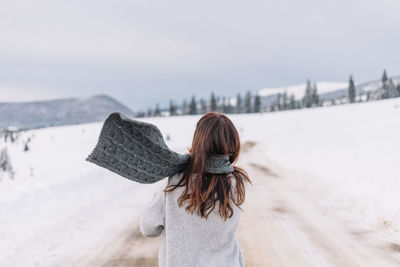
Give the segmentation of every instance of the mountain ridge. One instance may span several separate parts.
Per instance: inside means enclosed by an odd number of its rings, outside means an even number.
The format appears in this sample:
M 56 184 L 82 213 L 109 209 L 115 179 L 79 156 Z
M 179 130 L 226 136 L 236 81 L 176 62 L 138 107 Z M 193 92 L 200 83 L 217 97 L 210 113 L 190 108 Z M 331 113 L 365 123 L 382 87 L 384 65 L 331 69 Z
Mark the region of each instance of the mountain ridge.
M 133 111 L 112 97 L 104 94 L 100 94 L 86 97 L 76 97 L 58 98 L 50 100 L 38 100 L 26 102 L 0 102 L 0 129 L 4 129 L 10 127 L 14 127 L 22 130 L 47 127 L 103 121 L 110 113 L 118 111 L 130 116 L 134 116 Z

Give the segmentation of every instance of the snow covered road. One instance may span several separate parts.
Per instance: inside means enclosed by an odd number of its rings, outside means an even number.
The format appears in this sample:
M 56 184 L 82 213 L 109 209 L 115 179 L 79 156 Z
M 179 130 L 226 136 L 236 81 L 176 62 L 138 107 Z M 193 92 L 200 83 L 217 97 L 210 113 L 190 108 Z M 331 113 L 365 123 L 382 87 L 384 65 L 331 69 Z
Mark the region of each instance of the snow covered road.
M 346 216 L 342 216 L 330 207 L 326 207 L 310 194 L 292 183 L 286 171 L 268 160 L 264 155 L 263 148 L 253 143 L 254 147 L 250 148 L 242 157 L 239 163 L 246 168 L 254 184 L 248 188 L 245 209 L 238 232 L 238 236 L 247 266 L 271 266 L 322 267 L 335 266 L 342 267 L 369 266 L 400 266 L 400 246 L 383 237 L 380 233 L 361 223 L 357 219 Z M 158 250 L 160 239 L 152 239 L 144 238 L 139 232 L 137 218 L 133 218 L 131 223 L 117 225 L 121 228 L 121 232 L 94 253 L 68 261 L 58 262 L 56 266 L 156 266 Z
M 243 157 L 241 163 L 247 170 L 254 183 L 253 187 L 249 187 L 245 207 L 245 211 L 238 234 L 241 245 L 247 266 L 338 266 L 342 267 L 351 266 L 400 266 L 400 246 L 385 238 L 379 233 L 365 225 L 356 218 L 345 216 L 331 207 L 327 207 L 313 195 L 292 183 L 290 173 L 271 162 L 264 155 L 263 148 L 255 146 L 248 154 Z

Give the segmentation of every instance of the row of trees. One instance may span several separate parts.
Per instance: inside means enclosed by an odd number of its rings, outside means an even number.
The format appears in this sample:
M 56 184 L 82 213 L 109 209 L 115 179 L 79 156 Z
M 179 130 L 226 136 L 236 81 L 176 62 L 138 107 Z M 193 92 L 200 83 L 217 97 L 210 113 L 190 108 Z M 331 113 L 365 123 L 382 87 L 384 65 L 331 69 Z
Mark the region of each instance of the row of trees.
M 9 129 L 0 130 L 0 182 L 3 177 L 7 177 L 14 179 L 16 173 L 15 172 L 12 166 L 11 161 L 10 155 L 7 148 L 7 143 L 18 145 L 22 145 L 24 153 L 30 151 L 30 144 L 34 138 L 36 134 L 29 134 L 21 130 L 8 128 Z M 30 175 L 33 176 L 33 170 L 34 169 L 30 168 Z
M 309 108 L 318 106 L 323 105 L 318 94 L 317 84 L 315 83 L 312 84 L 309 78 L 306 83 L 306 86 L 304 95 L 301 99 L 297 100 L 296 99 L 294 94 L 288 95 L 286 91 L 277 95 L 277 99 L 272 104 L 270 108 L 264 108 L 263 111 L 275 111 L 290 110 L 304 108 Z
M 393 81 L 393 79 L 388 77 L 386 70 L 384 70 L 380 83 L 376 85 L 368 91 L 363 90 L 359 90 L 358 95 L 352 74 L 350 75 L 347 96 L 347 100 L 345 96 L 338 96 L 337 99 L 332 99 L 328 105 L 335 105 L 339 103 L 353 103 L 357 102 L 377 100 L 400 97 L 400 83 L 396 85 Z M 311 84 L 310 80 L 307 80 L 304 96 L 301 100 L 296 101 L 294 95 L 288 97 L 286 92 L 278 95 L 277 99 L 270 109 L 266 109 L 266 111 L 286 110 L 290 109 L 307 108 L 315 107 L 324 105 L 324 101 L 320 97 L 318 93 L 317 84 Z
M 377 90 L 376 97 L 377 100 L 384 99 L 399 97 L 400 95 L 400 83 L 396 86 L 393 81 L 392 78 L 388 78 L 388 76 L 386 72 L 386 70 L 385 69 L 381 79 L 381 87 Z
M 392 78 L 388 78 L 386 70 L 384 70 L 380 82 L 374 90 L 369 91 L 365 92 L 359 92 L 359 97 L 364 94 L 366 96 L 365 101 L 377 100 L 393 98 L 400 97 L 400 83 L 395 85 Z M 348 103 L 352 103 L 356 102 L 356 90 L 352 75 L 349 79 L 348 96 Z
M 220 112 L 228 114 L 232 114 L 260 112 L 261 110 L 261 99 L 259 95 L 252 95 L 250 91 L 247 91 L 243 98 L 239 92 L 235 99 L 224 97 L 226 96 L 217 96 L 212 92 L 209 99 L 200 98 L 198 101 L 194 95 L 189 101 L 184 98 L 182 105 L 178 106 L 173 100 L 170 100 L 168 110 L 164 110 L 164 112 L 167 111 L 170 116 L 183 115 L 188 115 L 203 114 L 211 111 Z M 160 116 L 163 112 L 157 104 L 154 110 L 149 109 L 147 113 L 141 112 L 137 113 L 137 117 L 152 116 Z
M 185 99 L 181 105 L 176 104 L 173 100 L 170 100 L 168 109 L 161 110 L 160 106 L 157 104 L 155 109 L 150 109 L 146 112 L 137 112 L 136 117 L 153 116 L 159 116 L 166 113 L 171 116 L 180 115 L 186 115 L 203 114 L 210 111 L 222 112 L 227 114 L 240 113 L 269 112 L 305 108 L 311 108 L 326 105 L 326 102 L 319 96 L 318 91 L 317 84 L 312 82 L 308 79 L 306 83 L 304 95 L 301 99 L 296 99 L 295 95 L 290 95 L 285 91 L 274 96 L 263 104 L 260 95 L 252 95 L 250 91 L 247 91 L 244 96 L 237 94 L 236 98 L 228 98 L 224 96 L 216 96 L 213 92 L 208 99 L 200 98 L 198 101 L 193 94 L 190 100 Z M 375 89 L 366 91 L 360 90 L 357 92 L 354 80 L 352 75 L 350 75 L 347 94 L 340 95 L 330 100 L 327 105 L 334 105 L 340 103 L 350 103 L 400 97 L 400 83 L 396 85 L 391 78 L 389 78 L 385 70 L 384 71 L 380 83 Z

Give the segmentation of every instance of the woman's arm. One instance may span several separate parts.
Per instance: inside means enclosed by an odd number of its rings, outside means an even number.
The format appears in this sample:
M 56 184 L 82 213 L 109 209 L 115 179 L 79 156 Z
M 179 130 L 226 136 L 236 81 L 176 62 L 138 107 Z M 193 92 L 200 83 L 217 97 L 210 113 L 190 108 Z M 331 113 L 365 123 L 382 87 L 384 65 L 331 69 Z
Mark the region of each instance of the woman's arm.
M 165 198 L 164 193 L 162 189 L 158 189 L 154 196 L 152 200 L 145 208 L 141 216 L 140 223 L 140 230 L 142 234 L 146 237 L 157 237 L 161 234 L 164 229 L 165 221 Z

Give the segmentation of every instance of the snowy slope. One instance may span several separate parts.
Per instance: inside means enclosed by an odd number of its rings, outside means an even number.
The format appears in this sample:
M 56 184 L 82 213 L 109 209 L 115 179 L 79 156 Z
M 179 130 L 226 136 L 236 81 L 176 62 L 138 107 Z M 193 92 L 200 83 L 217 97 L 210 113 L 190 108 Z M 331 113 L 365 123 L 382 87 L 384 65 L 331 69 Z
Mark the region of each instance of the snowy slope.
M 14 180 L 4 176 L 0 182 L 0 266 L 59 266 L 60 259 L 64 257 L 78 257 L 83 253 L 87 253 L 106 244 L 110 238 L 117 234 L 119 229 L 116 225 L 129 224 L 138 214 L 152 187 L 130 182 L 84 161 L 89 151 L 94 147 L 101 126 L 98 122 L 93 124 L 66 126 L 33 130 L 25 133 L 33 138 L 28 152 L 22 152 L 22 144 L 7 144 L 13 167 L 16 173 Z M 1 142 L 0 147 L 5 145 Z
M 358 214 L 361 218 L 375 227 L 387 229 L 400 240 L 400 205 L 400 196 L 399 192 L 400 184 L 400 143 L 397 138 L 400 134 L 400 98 L 389 100 L 317 109 L 284 112 L 277 114 L 250 115 L 245 119 L 235 120 L 237 125 L 245 129 L 241 136 L 245 139 L 257 140 L 263 143 L 269 159 L 288 171 L 293 183 L 303 185 L 305 192 L 313 192 L 320 195 L 322 201 L 330 203 L 326 206 L 338 206 L 345 212 Z
M 95 145 L 102 123 L 85 124 L 27 131 L 25 136 L 33 136 L 29 151 L 23 153 L 22 144 L 9 144 L 0 143 L 0 147 L 7 146 L 15 173 L 14 180 L 4 176 L 0 182 L 0 266 L 54 266 L 65 258 L 75 258 L 99 251 L 121 229 L 116 225 L 130 225 L 138 216 L 143 206 L 151 197 L 152 190 L 159 185 L 140 185 L 112 173 L 84 160 Z M 346 216 L 355 216 L 400 242 L 400 196 L 398 189 L 400 185 L 400 164 L 398 135 L 400 137 L 400 99 L 388 100 L 348 105 L 273 113 L 230 116 L 238 129 L 243 142 L 250 140 L 257 142 L 263 154 L 247 160 L 259 163 L 274 162 L 269 168 L 284 170 L 287 183 L 294 185 L 304 194 L 315 195 L 327 209 L 335 208 Z M 172 139 L 166 143 L 171 148 L 182 153 L 190 145 L 195 125 L 200 115 L 164 118 L 150 118 L 144 119 L 158 126 L 164 135 L 169 134 Z
M 365 93 L 369 91 L 374 91 L 381 87 L 382 85 L 382 84 L 381 80 L 376 80 L 372 81 L 360 84 L 356 86 L 356 90 L 357 90 L 361 93 Z M 400 76 L 392 76 L 394 77 L 390 77 L 394 83 L 396 85 L 400 83 Z
M 286 91 L 287 95 L 289 96 L 293 94 L 294 95 L 296 99 L 300 99 L 304 96 L 306 87 L 306 82 L 301 84 L 286 87 L 274 88 L 265 88 L 261 90 L 258 92 L 260 96 L 264 96 L 265 97 L 278 94 L 280 93 L 282 94 Z M 317 82 L 317 87 L 319 95 L 320 94 L 322 94 L 334 91 L 348 87 L 348 83 L 338 82 Z

